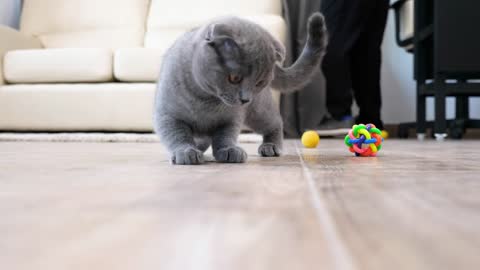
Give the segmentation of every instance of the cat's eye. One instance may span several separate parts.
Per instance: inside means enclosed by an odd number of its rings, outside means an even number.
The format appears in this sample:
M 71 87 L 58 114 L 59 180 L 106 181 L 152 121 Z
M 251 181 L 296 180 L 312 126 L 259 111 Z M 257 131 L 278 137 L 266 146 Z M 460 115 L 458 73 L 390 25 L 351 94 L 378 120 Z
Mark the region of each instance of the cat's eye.
M 262 80 L 261 80 L 256 83 L 256 87 L 260 87 L 264 85 L 264 81 Z
M 230 74 L 228 77 L 228 81 L 232 84 L 239 84 L 243 79 L 242 77 L 238 75 Z

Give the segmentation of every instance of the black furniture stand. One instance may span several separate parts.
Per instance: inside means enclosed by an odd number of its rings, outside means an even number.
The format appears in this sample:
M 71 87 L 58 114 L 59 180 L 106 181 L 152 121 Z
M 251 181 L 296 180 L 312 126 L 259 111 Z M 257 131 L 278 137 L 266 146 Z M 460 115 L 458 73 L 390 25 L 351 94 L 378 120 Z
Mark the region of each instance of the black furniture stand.
M 417 85 L 417 104 L 416 123 L 404 123 L 399 126 L 399 137 L 408 137 L 408 129 L 415 126 L 418 138 L 424 138 L 427 128 L 433 128 L 433 133 L 438 140 L 444 139 L 447 135 L 447 129 L 452 138 L 461 139 L 467 128 L 480 128 L 480 120 L 474 120 L 469 118 L 469 97 L 480 96 L 480 83 L 474 80 L 480 78 L 480 17 L 478 11 L 480 7 L 480 1 L 464 0 L 414 0 L 414 36 L 410 41 L 402 41 L 398 38 L 399 17 L 398 8 L 404 1 L 396 2 L 392 7 L 396 9 L 397 37 L 398 44 L 404 47 L 409 42 L 413 42 L 414 64 L 414 75 Z M 426 122 L 426 97 L 435 97 L 435 122 Z M 447 121 L 446 116 L 446 97 L 456 97 L 456 112 L 455 119 Z

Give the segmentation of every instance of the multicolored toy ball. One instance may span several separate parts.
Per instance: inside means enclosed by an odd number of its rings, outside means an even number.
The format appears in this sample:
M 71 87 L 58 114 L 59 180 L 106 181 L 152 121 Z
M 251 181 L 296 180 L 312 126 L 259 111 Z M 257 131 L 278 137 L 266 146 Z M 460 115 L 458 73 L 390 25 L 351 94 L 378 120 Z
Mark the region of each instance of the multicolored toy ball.
M 345 138 L 345 143 L 349 148 L 349 150 L 357 156 L 361 156 L 365 157 L 372 156 L 376 156 L 377 152 L 381 149 L 383 140 L 382 136 L 381 131 L 372 124 L 360 124 L 358 125 L 354 125 Z

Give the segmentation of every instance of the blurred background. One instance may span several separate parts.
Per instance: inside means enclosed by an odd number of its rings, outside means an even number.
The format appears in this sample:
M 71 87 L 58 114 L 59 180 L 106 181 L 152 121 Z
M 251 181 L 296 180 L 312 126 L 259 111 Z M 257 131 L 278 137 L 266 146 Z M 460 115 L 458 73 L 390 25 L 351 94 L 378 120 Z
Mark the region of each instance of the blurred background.
M 413 79 L 413 55 L 408 53 L 397 45 L 395 39 L 395 29 L 393 11 L 390 10 L 384 38 L 383 47 L 382 84 L 383 103 L 382 112 L 382 116 L 385 124 L 396 124 L 404 122 L 411 122 L 415 120 L 415 83 Z M 21 0 L 0 0 L 0 23 L 14 27 L 18 27 L 21 4 Z M 475 118 L 480 118 L 480 102 L 479 98 L 470 98 L 470 117 Z M 448 98 L 447 103 L 447 118 L 451 118 L 455 116 L 455 106 L 453 98 Z M 427 119 L 432 121 L 434 113 L 434 106 L 432 98 L 427 98 Z

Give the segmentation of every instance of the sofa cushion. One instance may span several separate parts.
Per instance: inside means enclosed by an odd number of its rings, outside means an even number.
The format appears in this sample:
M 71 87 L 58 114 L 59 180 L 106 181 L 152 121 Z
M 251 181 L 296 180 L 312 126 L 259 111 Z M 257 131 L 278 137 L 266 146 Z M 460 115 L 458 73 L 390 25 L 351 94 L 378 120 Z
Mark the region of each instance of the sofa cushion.
M 189 18 L 179 22 L 165 25 L 159 21 L 158 23 L 150 24 L 147 27 L 147 31 L 145 35 L 145 39 L 144 46 L 148 48 L 158 48 L 162 50 L 167 50 L 180 35 L 211 20 L 211 17 L 203 16 L 196 16 L 198 17 Z M 282 42 L 285 42 L 286 38 L 286 24 L 283 18 L 277 15 L 241 15 L 240 17 L 254 22 L 260 25 L 270 32 L 269 33 Z
M 229 15 L 235 15 L 248 18 L 259 23 L 270 31 L 275 36 L 283 36 L 285 31 L 284 22 L 281 17 L 282 11 L 281 0 L 248 0 L 236 1 L 214 0 L 190 1 L 192 0 L 175 0 L 165 4 L 164 0 L 151 0 L 151 5 L 147 20 L 147 27 L 145 37 L 145 47 L 165 49 L 171 46 L 176 38 L 185 32 L 207 22 L 215 17 Z
M 155 49 L 139 48 L 125 48 L 123 49 L 119 49 L 114 52 L 114 75 L 117 80 L 128 82 L 154 82 L 157 80 L 160 70 L 161 60 L 163 56 L 164 50 L 153 48 Z
M 39 38 L 46 48 L 108 48 L 113 49 L 129 47 L 141 47 L 143 44 L 144 34 L 144 30 L 134 29 L 98 29 L 96 30 L 84 31 L 57 33 L 42 34 Z
M 3 62 L 4 54 L 9 51 L 13 49 L 28 49 L 41 48 L 41 42 L 36 38 L 29 36 L 23 34 L 11 28 L 6 26 L 0 25 L 0 41 L 1 39 L 0 46 L 0 85 L 4 84 L 5 82 L 3 74 L 4 74 L 3 69 Z M 7 40 L 9 42 L 3 42 Z
M 227 15 L 282 15 L 282 9 L 281 0 L 242 0 L 236 1 L 214 0 L 203 0 L 199 1 L 185 0 L 181 0 L 169 1 L 167 5 L 165 0 L 151 0 L 151 5 L 147 21 L 147 27 L 158 27 L 181 24 L 186 21 L 193 20 L 200 17 L 204 19 Z
M 4 58 L 4 77 L 8 83 L 45 83 L 68 82 L 104 82 L 111 81 L 113 77 L 113 58 L 111 50 L 107 49 L 85 49 L 49 49 L 21 50 L 11 51 L 6 54 Z
M 146 18 L 150 0 L 37 0 L 24 0 L 20 27 L 21 32 L 39 37 L 45 47 L 91 47 L 112 48 L 142 46 L 144 35 Z

